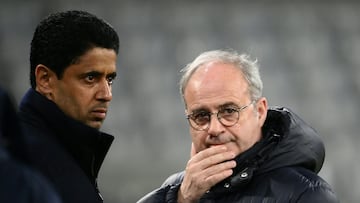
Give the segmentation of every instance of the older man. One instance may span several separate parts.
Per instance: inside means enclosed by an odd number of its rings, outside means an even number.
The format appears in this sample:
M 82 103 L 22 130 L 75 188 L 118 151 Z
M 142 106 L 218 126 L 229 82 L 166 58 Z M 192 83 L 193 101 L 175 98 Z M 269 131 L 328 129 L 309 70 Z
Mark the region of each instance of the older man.
M 259 203 L 270 202 L 338 202 L 332 189 L 317 173 L 321 169 L 324 159 L 324 145 L 314 130 L 288 109 L 284 108 L 268 108 L 267 99 L 261 95 L 263 86 L 257 64 L 246 55 L 241 55 L 233 51 L 216 50 L 203 53 L 183 69 L 183 76 L 180 82 L 180 89 L 185 105 L 186 116 L 189 122 L 192 141 L 192 150 L 191 157 L 184 171 L 173 175 L 167 179 L 161 187 L 142 198 L 139 203 L 158 202 L 200 203 L 249 202 Z

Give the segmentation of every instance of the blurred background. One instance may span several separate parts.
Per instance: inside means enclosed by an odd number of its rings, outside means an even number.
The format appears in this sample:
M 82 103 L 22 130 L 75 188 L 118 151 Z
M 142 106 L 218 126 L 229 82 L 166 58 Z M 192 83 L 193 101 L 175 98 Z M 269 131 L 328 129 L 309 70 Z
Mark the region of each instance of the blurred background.
M 277 105 L 289 107 L 316 129 L 323 138 L 327 151 L 326 160 L 320 175 L 332 185 L 341 202 L 351 203 L 360 202 L 359 152 L 360 86 L 360 4 L 355 1 L 257 1 L 225 0 L 221 1 L 201 0 L 195 1 L 185 0 L 181 1 L 171 0 L 156 1 L 116 0 L 97 1 L 93 0 L 0 0 L 0 84 L 12 94 L 17 104 L 29 86 L 29 51 L 31 38 L 37 23 L 51 12 L 72 9 L 83 9 L 95 14 L 112 24 L 119 34 L 121 43 L 118 65 L 118 77 L 113 87 L 113 100 L 110 111 L 102 130 L 114 135 L 116 138 L 100 172 L 99 184 L 106 203 L 123 203 L 134 202 L 150 191 L 156 188 L 172 173 L 183 170 L 190 154 L 190 139 L 187 122 L 184 116 L 184 108 L 178 90 L 179 71 L 199 54 L 206 50 L 230 48 L 247 53 L 259 60 L 264 85 L 264 95 L 268 98 L 270 105 Z

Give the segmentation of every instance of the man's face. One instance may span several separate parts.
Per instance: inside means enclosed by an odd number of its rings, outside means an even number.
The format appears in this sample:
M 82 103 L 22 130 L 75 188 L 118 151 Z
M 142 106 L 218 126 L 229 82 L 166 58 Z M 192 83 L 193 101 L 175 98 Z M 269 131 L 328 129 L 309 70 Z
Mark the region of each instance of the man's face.
M 59 81 L 56 77 L 51 83 L 52 90 L 50 99 L 57 104 L 62 111 L 69 116 L 91 127 L 99 129 L 101 126 L 106 116 L 109 104 L 112 98 L 112 91 L 111 84 L 116 75 L 116 54 L 114 50 L 101 48 L 93 48 L 80 57 L 76 63 L 69 66 L 65 69 L 63 76 Z
M 232 65 L 217 62 L 213 62 L 202 66 L 192 75 L 184 91 L 184 98 L 187 106 L 186 113 L 189 114 L 196 112 L 217 112 L 222 109 L 230 107 L 239 108 L 248 105 L 249 106 L 240 112 L 239 120 L 233 126 L 227 127 L 220 123 L 215 114 L 211 116 L 209 127 L 207 130 L 200 131 L 190 127 L 190 132 L 196 153 L 207 148 L 218 145 L 224 145 L 231 151 L 238 155 L 248 149 L 261 139 L 261 128 L 265 120 L 267 109 L 266 99 L 262 98 L 258 101 L 250 105 L 251 101 L 248 92 L 248 85 L 240 70 Z

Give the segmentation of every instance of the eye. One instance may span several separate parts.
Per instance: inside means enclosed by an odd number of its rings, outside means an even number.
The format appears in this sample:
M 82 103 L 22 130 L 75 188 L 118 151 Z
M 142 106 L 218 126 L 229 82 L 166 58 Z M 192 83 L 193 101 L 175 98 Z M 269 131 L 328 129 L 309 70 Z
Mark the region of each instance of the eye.
M 92 74 L 88 74 L 87 76 L 86 74 L 85 80 L 90 83 L 94 81 L 95 80 L 95 76 Z
M 107 80 L 109 85 L 112 85 L 116 77 L 116 72 L 115 72 L 111 74 L 109 74 L 106 78 Z
M 238 109 L 234 107 L 227 107 L 225 108 L 220 111 L 222 116 L 230 116 L 238 112 Z
M 107 79 L 109 85 L 112 85 L 115 79 L 115 77 L 111 76 L 110 75 Z
M 200 111 L 202 112 L 196 112 L 192 114 L 191 118 L 198 124 L 203 124 L 207 123 L 210 119 L 210 113 L 205 111 Z

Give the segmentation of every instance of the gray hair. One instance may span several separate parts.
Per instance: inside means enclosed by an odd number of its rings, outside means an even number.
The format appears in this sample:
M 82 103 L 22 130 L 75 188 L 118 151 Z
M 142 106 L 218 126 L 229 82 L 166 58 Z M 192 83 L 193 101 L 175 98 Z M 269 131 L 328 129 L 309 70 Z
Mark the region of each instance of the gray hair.
M 255 101 L 259 99 L 262 95 L 263 84 L 260 75 L 257 60 L 251 60 L 249 55 L 245 54 L 240 54 L 235 51 L 231 50 L 227 51 L 223 50 L 214 50 L 201 53 L 194 61 L 190 63 L 181 70 L 183 74 L 181 78 L 179 83 L 180 87 L 180 93 L 185 103 L 184 92 L 189 80 L 195 71 L 200 67 L 209 63 L 214 62 L 220 62 L 228 64 L 232 64 L 236 67 L 240 69 L 244 76 L 248 84 L 248 89 L 251 100 Z

